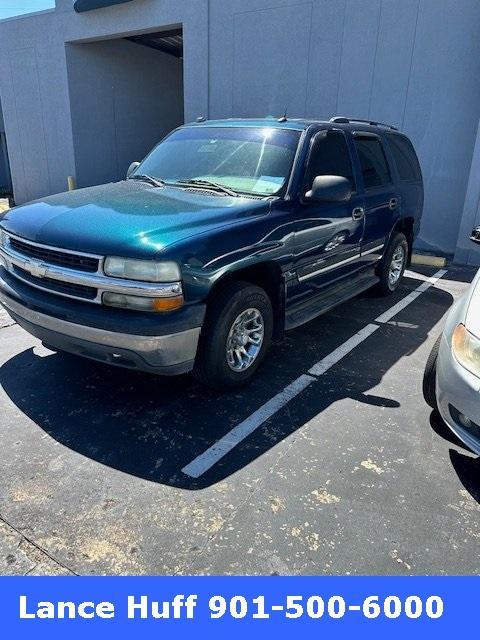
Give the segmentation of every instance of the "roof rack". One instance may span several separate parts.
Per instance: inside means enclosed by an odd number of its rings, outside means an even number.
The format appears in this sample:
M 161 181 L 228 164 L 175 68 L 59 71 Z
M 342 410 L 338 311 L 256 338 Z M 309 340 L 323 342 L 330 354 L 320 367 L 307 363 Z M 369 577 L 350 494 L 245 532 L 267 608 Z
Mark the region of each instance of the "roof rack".
M 398 128 L 392 125 L 376 121 L 364 119 L 348 117 L 338 116 L 330 118 L 330 122 L 335 123 L 342 123 L 344 124 L 353 122 L 354 123 L 362 123 L 377 126 L 385 127 L 394 130 L 398 130 Z

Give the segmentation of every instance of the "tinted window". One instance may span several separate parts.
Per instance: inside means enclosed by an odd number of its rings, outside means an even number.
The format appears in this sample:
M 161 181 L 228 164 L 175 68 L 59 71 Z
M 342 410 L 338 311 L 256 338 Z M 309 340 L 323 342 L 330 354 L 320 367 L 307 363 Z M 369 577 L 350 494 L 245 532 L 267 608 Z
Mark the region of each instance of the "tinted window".
M 306 188 L 310 189 L 316 176 L 327 175 L 337 175 L 349 179 L 352 184 L 352 189 L 356 189 L 353 177 L 353 172 L 348 148 L 343 134 L 333 131 L 322 131 L 315 137 L 308 164 L 305 184 Z
M 355 142 L 360 162 L 365 188 L 368 189 L 384 185 L 391 182 L 390 173 L 384 152 L 379 139 L 374 137 L 355 137 Z
M 399 175 L 401 181 L 421 181 L 421 170 L 415 153 L 412 145 L 409 140 L 402 136 L 391 134 L 388 138 L 389 143 Z

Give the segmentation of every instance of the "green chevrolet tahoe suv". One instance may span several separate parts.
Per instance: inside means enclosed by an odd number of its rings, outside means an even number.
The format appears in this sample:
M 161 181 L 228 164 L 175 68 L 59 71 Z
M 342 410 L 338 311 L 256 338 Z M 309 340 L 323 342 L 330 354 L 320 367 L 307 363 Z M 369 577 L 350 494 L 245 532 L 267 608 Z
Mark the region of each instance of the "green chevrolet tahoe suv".
M 61 350 L 111 364 L 169 375 L 192 371 L 199 380 L 221 390 L 247 383 L 262 363 L 273 338 L 279 339 L 287 332 L 374 285 L 384 295 L 396 290 L 410 257 L 423 206 L 423 184 L 418 161 L 410 140 L 391 126 L 338 116 L 327 122 L 295 119 L 201 121 L 178 128 L 158 144 L 141 163 L 131 163 L 126 180 L 46 197 L 9 210 L 0 221 L 0 302 L 17 323 L 52 349 Z

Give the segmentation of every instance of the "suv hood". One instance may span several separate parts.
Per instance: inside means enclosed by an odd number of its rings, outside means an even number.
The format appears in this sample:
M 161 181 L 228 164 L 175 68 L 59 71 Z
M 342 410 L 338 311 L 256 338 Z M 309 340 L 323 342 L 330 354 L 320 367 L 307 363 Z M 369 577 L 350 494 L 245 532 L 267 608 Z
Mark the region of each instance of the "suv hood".
M 35 242 L 62 248 L 105 255 L 144 256 L 156 253 L 191 236 L 211 231 L 253 215 L 259 215 L 269 212 L 270 205 L 268 201 L 250 198 L 219 195 L 197 189 L 184 189 L 173 187 L 153 187 L 146 183 L 134 180 L 128 180 L 50 196 L 12 209 L 2 218 L 2 227 L 12 233 Z

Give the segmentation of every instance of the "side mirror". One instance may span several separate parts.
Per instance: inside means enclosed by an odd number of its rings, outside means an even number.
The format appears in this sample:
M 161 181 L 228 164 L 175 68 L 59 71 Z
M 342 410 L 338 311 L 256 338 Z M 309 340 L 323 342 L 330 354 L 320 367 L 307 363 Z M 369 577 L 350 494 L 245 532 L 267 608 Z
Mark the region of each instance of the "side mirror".
M 128 179 L 133 172 L 137 169 L 141 162 L 135 161 L 131 163 L 127 171 L 126 176 Z
M 477 226 L 473 228 L 470 238 L 473 242 L 480 244 L 480 226 Z
M 350 199 L 352 191 L 352 186 L 349 180 L 345 177 L 334 175 L 325 175 L 315 177 L 313 184 L 311 189 L 305 193 L 305 200 L 324 202 L 344 202 Z

